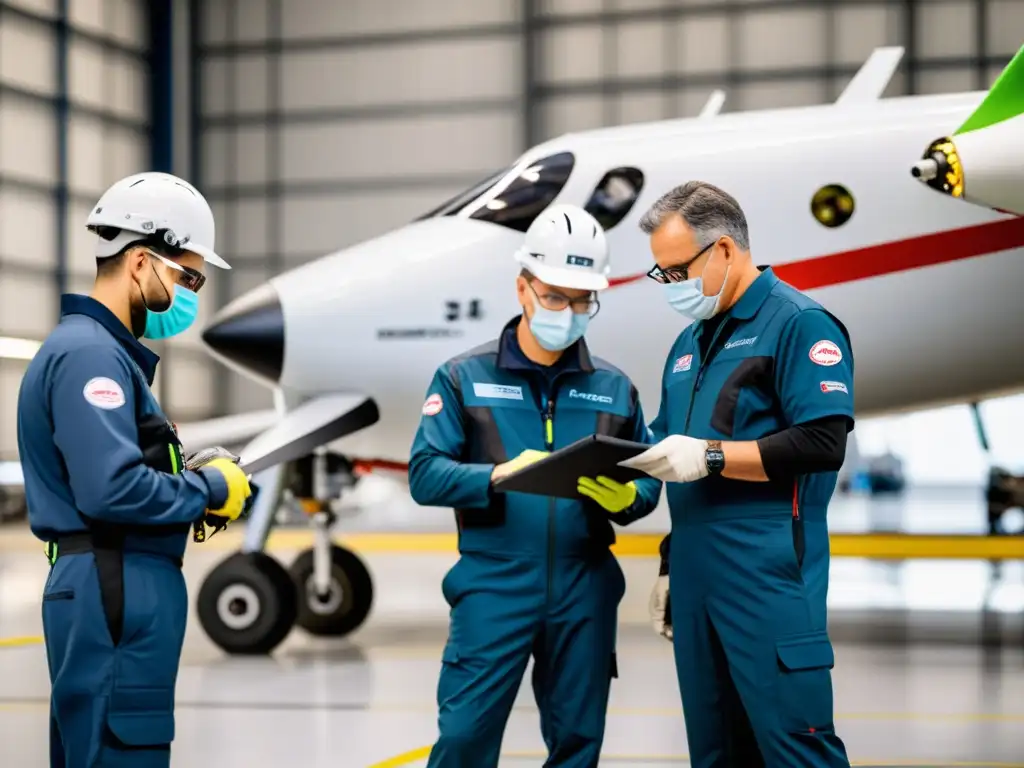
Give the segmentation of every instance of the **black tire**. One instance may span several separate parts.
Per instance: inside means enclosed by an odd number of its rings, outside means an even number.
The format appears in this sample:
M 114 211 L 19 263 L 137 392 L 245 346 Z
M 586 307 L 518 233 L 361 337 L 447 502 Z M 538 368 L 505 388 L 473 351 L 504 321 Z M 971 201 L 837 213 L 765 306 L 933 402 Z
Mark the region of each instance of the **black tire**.
M 355 553 L 333 544 L 331 550 L 332 571 L 331 578 L 331 588 L 326 601 L 321 601 L 313 588 L 314 556 L 312 549 L 302 552 L 288 570 L 298 595 L 298 614 L 296 623 L 312 635 L 337 637 L 349 634 L 362 625 L 370 613 L 373 601 L 373 584 L 372 577 L 362 560 Z
M 199 592 L 197 610 L 200 622 L 205 632 L 215 644 L 228 653 L 242 655 L 267 655 L 287 637 L 296 620 L 298 599 L 293 582 L 282 565 L 264 552 L 249 553 L 236 553 L 218 565 L 208 574 Z

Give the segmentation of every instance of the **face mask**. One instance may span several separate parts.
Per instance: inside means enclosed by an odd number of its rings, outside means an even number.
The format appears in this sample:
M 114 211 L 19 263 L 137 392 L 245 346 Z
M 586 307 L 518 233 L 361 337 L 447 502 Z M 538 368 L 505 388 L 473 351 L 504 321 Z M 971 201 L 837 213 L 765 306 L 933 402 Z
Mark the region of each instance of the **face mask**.
M 173 300 L 168 308 L 162 312 L 147 309 L 144 337 L 150 339 L 165 339 L 179 334 L 187 330 L 194 322 L 198 313 L 198 294 L 176 284 L 174 288 Z
M 534 301 L 534 312 L 529 325 L 530 329 L 540 346 L 549 351 L 558 351 L 566 349 L 584 335 L 590 319 L 588 315 L 575 313 L 569 308 L 559 311 L 547 310 Z
M 705 296 L 702 289 L 702 277 L 677 283 L 669 283 L 663 285 L 668 302 L 678 313 L 695 321 L 706 320 L 714 316 L 718 310 L 720 301 L 725 288 L 729 270 L 727 266 L 722 288 L 715 296 Z
M 130 311 L 133 335 L 138 339 L 144 335 L 148 320 L 148 315 L 152 312 L 162 313 L 167 311 L 173 303 L 173 297 L 164 284 L 150 261 L 152 275 L 156 280 L 163 294 L 163 298 L 154 302 L 147 297 L 146 293 L 137 277 L 135 281 L 139 292 L 139 303 L 132 301 Z

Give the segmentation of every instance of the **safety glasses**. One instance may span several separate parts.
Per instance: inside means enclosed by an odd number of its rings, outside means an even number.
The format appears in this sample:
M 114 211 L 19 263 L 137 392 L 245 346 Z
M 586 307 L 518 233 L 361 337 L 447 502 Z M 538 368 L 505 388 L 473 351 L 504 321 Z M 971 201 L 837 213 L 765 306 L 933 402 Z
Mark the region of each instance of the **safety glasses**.
M 176 282 L 183 287 L 197 294 L 206 281 L 206 276 L 198 271 L 179 264 L 165 257 L 151 249 L 147 249 L 148 253 L 166 265 L 179 273 L 176 277 Z
M 571 306 L 575 314 L 586 314 L 593 318 L 598 312 L 601 304 L 593 293 L 586 297 L 572 299 L 562 294 L 547 292 L 543 294 L 538 293 L 531 282 L 527 282 L 528 286 L 537 298 L 541 306 L 551 311 L 561 311 Z
M 681 265 L 670 267 L 663 270 L 657 266 L 653 267 L 647 274 L 648 277 L 662 284 L 681 282 L 685 282 L 688 278 L 688 272 L 693 263 L 717 243 L 717 239 L 703 248 L 693 257 Z

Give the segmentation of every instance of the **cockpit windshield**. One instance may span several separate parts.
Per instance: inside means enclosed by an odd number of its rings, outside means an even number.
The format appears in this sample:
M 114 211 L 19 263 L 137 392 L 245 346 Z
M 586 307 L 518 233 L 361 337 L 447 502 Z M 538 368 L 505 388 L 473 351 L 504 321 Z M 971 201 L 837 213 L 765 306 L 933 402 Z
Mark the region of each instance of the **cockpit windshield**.
M 475 184 L 466 191 L 461 192 L 425 214 L 417 218 L 416 221 L 437 217 L 454 215 L 470 202 L 477 198 L 503 178 L 511 171 L 513 167 L 508 167 L 490 175 L 482 181 Z
M 454 215 L 463 211 L 477 198 L 484 196 L 485 200 L 474 208 L 469 216 L 476 219 L 492 222 L 524 233 L 536 217 L 553 202 L 567 182 L 574 166 L 574 156 L 568 151 L 535 161 L 501 187 L 497 186 L 507 177 L 511 169 L 507 169 L 495 174 L 443 204 L 420 218 Z

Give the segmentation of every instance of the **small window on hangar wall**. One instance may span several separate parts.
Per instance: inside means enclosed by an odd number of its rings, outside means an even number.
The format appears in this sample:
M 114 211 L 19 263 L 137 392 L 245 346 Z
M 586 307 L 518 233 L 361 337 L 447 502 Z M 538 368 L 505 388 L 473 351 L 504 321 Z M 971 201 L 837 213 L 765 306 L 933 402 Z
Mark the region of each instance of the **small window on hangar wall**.
M 630 167 L 621 167 L 608 171 L 598 184 L 584 208 L 593 215 L 606 231 L 620 223 L 631 210 L 643 187 L 644 177 L 640 170 Z

